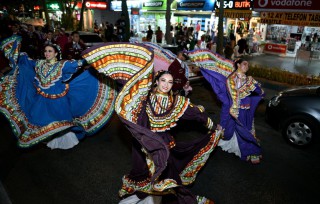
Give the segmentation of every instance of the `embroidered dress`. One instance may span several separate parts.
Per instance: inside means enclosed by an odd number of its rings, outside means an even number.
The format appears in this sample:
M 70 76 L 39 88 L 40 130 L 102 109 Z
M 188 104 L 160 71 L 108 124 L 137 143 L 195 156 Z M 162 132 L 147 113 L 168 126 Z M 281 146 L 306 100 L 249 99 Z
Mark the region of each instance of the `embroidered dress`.
M 222 107 L 220 115 L 220 124 L 225 130 L 223 139 L 220 140 L 218 145 L 225 151 L 236 154 L 238 156 L 243 160 L 249 161 L 253 159 L 261 157 L 261 149 L 259 141 L 256 137 L 254 125 L 254 113 L 259 102 L 264 95 L 259 83 L 250 76 L 240 76 L 235 72 L 233 72 L 233 65 L 232 61 L 225 59 L 218 55 L 208 50 L 197 50 L 189 53 L 190 59 L 198 64 L 202 73 L 205 78 L 211 85 L 218 98 L 222 103 Z
M 126 126 L 134 137 L 132 150 L 132 169 L 129 174 L 124 176 L 122 180 L 123 184 L 119 193 L 120 197 L 125 198 L 119 203 L 128 203 L 147 202 L 147 200 L 158 200 L 157 196 L 161 196 L 163 203 L 182 203 L 186 204 L 195 203 L 210 203 L 207 199 L 202 197 L 196 196 L 189 191 L 185 186 L 194 183 L 197 174 L 204 165 L 218 142 L 219 138 L 219 134 L 215 132 L 203 136 L 193 141 L 183 142 L 179 142 L 175 141 L 174 136 L 170 132 L 171 128 L 175 127 L 179 119 L 194 120 L 201 122 L 210 130 L 214 129 L 213 124 L 209 117 L 203 112 L 203 108 L 195 106 L 186 98 L 181 96 L 173 96 L 162 93 L 157 93 L 150 92 L 153 76 L 153 52 L 145 47 L 133 44 L 127 44 L 123 43 L 109 44 L 93 47 L 86 50 L 83 56 L 94 68 L 116 80 L 120 80 L 126 82 L 117 97 L 115 105 L 115 109 L 120 119 Z
M 56 135 L 62 131 L 71 131 L 75 133 L 78 139 L 82 139 L 86 135 L 92 135 L 102 127 L 109 119 L 114 109 L 115 92 L 113 88 L 113 82 L 102 75 L 98 75 L 94 69 L 85 71 L 74 79 L 70 80 L 72 76 L 82 64 L 83 60 L 73 61 L 60 61 L 53 63 L 49 63 L 44 60 L 35 60 L 29 59 L 27 55 L 23 53 L 17 56 L 16 51 L 12 50 L 13 46 L 17 41 L 16 36 L 3 41 L 0 47 L 11 61 L 15 71 L 13 75 L 5 77 L 1 82 L 0 105 L 0 111 L 7 117 L 11 124 L 14 133 L 18 139 L 18 145 L 21 147 L 29 147 Z

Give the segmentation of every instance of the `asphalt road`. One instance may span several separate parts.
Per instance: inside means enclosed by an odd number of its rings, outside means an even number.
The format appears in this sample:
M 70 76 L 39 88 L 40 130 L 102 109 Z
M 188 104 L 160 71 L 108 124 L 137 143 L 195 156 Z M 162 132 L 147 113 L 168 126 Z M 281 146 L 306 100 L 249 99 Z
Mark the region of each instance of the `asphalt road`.
M 118 191 L 120 189 L 122 176 L 130 170 L 130 147 L 131 137 L 129 132 L 124 127 L 116 116 L 97 134 L 80 142 L 76 147 L 70 150 L 51 150 L 42 145 L 26 150 L 17 149 L 8 123 L 1 115 L 0 140 L 0 178 L 13 204 L 101 204 L 113 204 L 119 202 Z M 255 119 L 257 136 L 260 137 L 263 153 L 263 159 L 261 164 L 255 165 L 242 161 L 237 157 L 229 153 L 224 152 L 218 147 L 212 154 L 206 165 L 199 174 L 195 183 L 190 187 L 193 192 L 213 199 L 217 204 L 320 204 L 319 188 L 320 176 L 320 157 L 319 144 L 312 145 L 306 149 L 295 148 L 287 144 L 278 132 L 265 123 L 264 118 L 265 105 L 275 91 L 265 84 L 267 96 L 258 108 Z M 193 104 L 202 104 L 214 120 L 218 121 L 220 108 L 210 88 L 205 84 L 198 83 L 193 85 L 193 93 L 190 97 Z M 197 136 L 196 129 L 189 125 L 188 128 L 178 130 L 180 139 Z

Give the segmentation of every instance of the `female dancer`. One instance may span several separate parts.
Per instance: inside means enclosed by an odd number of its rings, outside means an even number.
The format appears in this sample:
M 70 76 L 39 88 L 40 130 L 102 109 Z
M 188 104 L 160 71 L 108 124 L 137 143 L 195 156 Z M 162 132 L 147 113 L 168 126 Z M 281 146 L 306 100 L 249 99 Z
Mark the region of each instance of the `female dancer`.
M 233 153 L 241 158 L 242 160 L 249 161 L 254 164 L 260 163 L 261 155 L 261 147 L 255 133 L 254 122 L 254 113 L 259 102 L 264 95 L 259 83 L 250 76 L 246 76 L 246 72 L 249 70 L 248 62 L 242 59 L 235 61 L 233 69 L 233 63 L 229 60 L 227 60 L 216 54 L 208 51 L 200 50 L 189 53 L 191 60 L 199 63 L 201 67 L 200 69 L 203 75 L 211 85 L 218 98 L 222 103 L 222 107 L 220 115 L 220 124 L 224 130 L 224 137 L 220 140 L 218 145 L 226 152 Z
M 84 57 L 93 67 L 115 79 L 126 80 L 126 82 L 116 99 L 115 109 L 120 119 L 126 126 L 132 134 L 134 138 L 132 146 L 132 169 L 129 174 L 123 177 L 123 184 L 119 194 L 122 199 L 119 203 L 156 203 L 160 202 L 165 203 L 211 203 L 208 199 L 192 194 L 185 186 L 193 183 L 197 174 L 206 162 L 210 154 L 218 142 L 219 136 L 219 131 L 212 133 L 211 131 L 215 129 L 214 124 L 204 111 L 203 107 L 199 107 L 191 103 L 188 98 L 172 95 L 171 89 L 173 84 L 173 77 L 168 71 L 158 71 L 153 81 L 153 53 L 145 47 L 132 44 L 107 44 L 107 45 L 96 47 L 89 49 L 85 52 Z M 195 120 L 205 125 L 210 132 L 207 134 L 193 141 L 177 142 L 169 130 L 176 126 L 179 119 Z
M 46 45 L 44 51 L 45 59 L 37 60 L 29 59 L 25 53 L 19 53 L 20 43 L 20 36 L 13 36 L 1 42 L 1 48 L 9 60 L 14 71 L 13 75 L 7 76 L 1 81 L 0 104 L 0 110 L 7 118 L 10 122 L 14 133 L 18 139 L 18 145 L 21 147 L 30 147 L 42 141 L 47 141 L 55 137 L 55 138 L 46 144 L 51 148 L 69 149 L 78 144 L 78 140 L 83 138 L 87 134 L 93 134 L 106 123 L 113 111 L 115 92 L 113 88 L 113 83 L 105 78 L 94 73 L 95 70 L 87 70 L 75 78 L 70 80 L 72 76 L 83 64 L 84 60 L 60 61 L 60 51 L 56 45 Z

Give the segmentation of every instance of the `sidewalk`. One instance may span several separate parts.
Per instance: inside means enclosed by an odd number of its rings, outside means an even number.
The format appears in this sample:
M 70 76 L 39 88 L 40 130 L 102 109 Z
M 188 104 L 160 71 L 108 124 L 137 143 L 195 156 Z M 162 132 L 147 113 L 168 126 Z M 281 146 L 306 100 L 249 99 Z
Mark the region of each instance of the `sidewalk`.
M 291 57 L 285 57 L 269 54 L 263 54 L 259 55 L 254 55 L 252 56 L 248 55 L 243 57 L 253 66 L 258 65 L 263 67 L 274 68 L 279 68 L 295 73 L 307 74 L 310 75 L 319 76 L 320 72 L 320 59 L 317 60 L 313 59 L 309 64 L 309 58 L 307 57 L 301 58 L 301 57 L 295 62 L 295 58 Z

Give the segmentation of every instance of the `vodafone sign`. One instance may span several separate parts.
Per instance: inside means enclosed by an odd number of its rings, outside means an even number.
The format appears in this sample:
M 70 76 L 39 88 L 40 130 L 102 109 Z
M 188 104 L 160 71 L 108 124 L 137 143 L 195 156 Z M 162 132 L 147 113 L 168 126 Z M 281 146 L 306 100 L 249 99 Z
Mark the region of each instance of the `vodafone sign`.
M 103 10 L 107 9 L 107 3 L 105 2 L 97 2 L 89 1 L 85 3 L 86 7 L 86 8 L 93 9 L 103 9 Z
M 319 13 L 320 7 L 320 1 L 318 0 L 255 0 L 254 3 L 254 10 L 257 11 L 290 11 L 309 12 L 315 12 Z
M 274 44 L 269 43 L 265 44 L 264 52 L 269 53 L 285 54 L 286 54 L 287 49 L 287 45 L 283 44 Z

